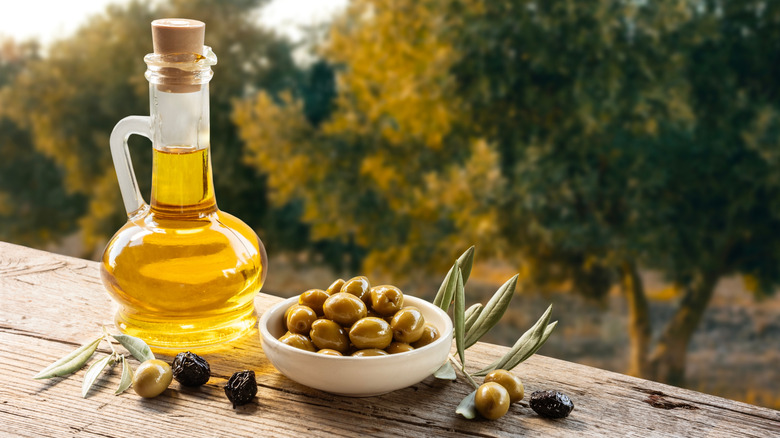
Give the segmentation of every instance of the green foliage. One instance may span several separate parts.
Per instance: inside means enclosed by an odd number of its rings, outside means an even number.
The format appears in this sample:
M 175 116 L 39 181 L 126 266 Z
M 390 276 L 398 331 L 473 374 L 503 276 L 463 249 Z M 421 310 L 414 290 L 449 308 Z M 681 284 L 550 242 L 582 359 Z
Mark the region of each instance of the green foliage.
M 75 228 L 75 222 L 84 206 L 84 197 L 67 193 L 62 184 L 63 174 L 51 159 L 36 153 L 30 146 L 32 141 L 30 132 L 20 126 L 9 117 L 7 91 L 9 86 L 28 65 L 40 59 L 38 46 L 34 42 L 18 43 L 8 40 L 3 42 L 0 51 L 0 131 L 2 135 L 0 142 L 0 233 L 0 239 L 33 246 L 46 244 L 53 237 L 73 232 Z
M 688 85 L 685 79 L 685 56 L 669 41 L 680 25 L 680 14 L 672 2 L 658 2 L 640 7 L 635 3 L 558 1 L 530 7 L 524 2 L 485 2 L 476 7 L 459 9 L 465 26 L 451 31 L 453 41 L 463 55 L 453 69 L 459 94 L 465 95 L 474 133 L 492 139 L 500 149 L 502 174 L 508 179 L 506 201 L 501 207 L 501 233 L 526 264 L 525 280 L 542 286 L 561 279 L 573 280 L 577 288 L 591 296 L 602 297 L 613 281 L 612 268 L 623 260 L 643 257 L 648 251 L 648 243 L 662 239 L 664 219 L 656 214 L 666 201 L 658 196 L 670 181 L 665 175 L 665 162 L 652 159 L 656 145 L 665 142 L 658 126 L 687 132 L 695 121 L 687 97 Z

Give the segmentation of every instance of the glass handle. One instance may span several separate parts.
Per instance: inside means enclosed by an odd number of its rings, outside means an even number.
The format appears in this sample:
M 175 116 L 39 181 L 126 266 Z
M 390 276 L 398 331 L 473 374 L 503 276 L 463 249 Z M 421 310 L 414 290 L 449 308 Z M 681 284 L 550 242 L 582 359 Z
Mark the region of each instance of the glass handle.
M 146 137 L 152 140 L 151 118 L 147 116 L 129 116 L 119 121 L 114 128 L 110 136 L 110 147 L 114 165 L 122 196 L 128 216 L 132 215 L 146 204 L 141 194 L 133 168 L 127 142 L 129 137 L 134 134 Z

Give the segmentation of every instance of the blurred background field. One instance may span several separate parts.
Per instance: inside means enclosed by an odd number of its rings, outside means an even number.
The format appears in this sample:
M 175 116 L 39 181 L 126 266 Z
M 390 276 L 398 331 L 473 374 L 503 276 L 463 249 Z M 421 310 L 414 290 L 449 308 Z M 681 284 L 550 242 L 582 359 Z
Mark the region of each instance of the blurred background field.
M 0 43 L 0 239 L 95 260 L 125 217 L 108 148 L 108 136 L 115 122 L 130 114 L 148 114 L 148 94 L 142 57 L 151 50 L 150 20 L 179 15 L 207 22 L 207 41 L 219 58 L 211 85 L 212 149 L 216 196 L 221 207 L 256 228 L 272 259 L 264 291 L 287 297 L 313 287 L 325 288 L 336 276 L 368 275 L 376 283 L 396 283 L 408 293 L 431 298 L 452 261 L 471 244 L 477 245 L 477 267 L 466 289 L 468 303 L 485 300 L 513 273 L 522 275 L 517 298 L 488 341 L 509 345 L 553 302 L 559 327 L 539 353 L 780 409 L 780 239 L 780 35 L 780 5 L 756 0 L 691 0 L 627 1 L 335 0 L 107 1 L 99 2 L 35 2 L 1 6 Z M 131 152 L 143 193 L 150 193 L 151 147 L 143 140 L 131 138 Z M 51 21 L 37 18 L 44 9 Z

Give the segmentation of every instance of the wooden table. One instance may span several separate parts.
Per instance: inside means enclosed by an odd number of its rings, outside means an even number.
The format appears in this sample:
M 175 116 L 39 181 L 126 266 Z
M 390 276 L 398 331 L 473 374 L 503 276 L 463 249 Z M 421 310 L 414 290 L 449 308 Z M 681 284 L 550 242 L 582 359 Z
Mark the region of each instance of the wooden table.
M 540 389 L 559 389 L 570 396 L 576 407 L 570 416 L 562 420 L 547 420 L 536 415 L 524 401 L 512 406 L 509 413 L 499 421 L 465 420 L 454 412 L 458 402 L 472 390 L 462 377 L 456 382 L 440 381 L 430 377 L 417 385 L 378 397 L 352 398 L 335 396 L 299 385 L 278 373 L 264 356 L 257 333 L 217 354 L 207 356 L 213 372 L 208 384 L 196 390 L 182 388 L 175 381 L 162 396 L 147 401 L 138 397 L 131 390 L 119 396 L 112 394 L 120 379 L 117 368 L 83 399 L 80 390 L 85 368 L 70 377 L 38 381 L 30 376 L 100 332 L 102 324 L 111 327 L 115 306 L 103 289 L 96 263 L 0 242 L 0 436 L 172 436 L 183 437 L 220 436 L 330 436 L 334 435 L 407 436 L 628 436 L 647 437 L 742 436 L 761 437 L 780 436 L 780 412 L 538 355 L 513 370 L 525 383 L 527 394 Z M 259 389 L 255 402 L 234 410 L 222 391 L 227 378 L 235 371 L 250 368 L 257 373 Z M 482 367 L 501 355 L 507 348 L 479 343 L 467 351 L 467 363 Z M 281 299 L 261 293 L 256 301 L 259 313 Z M 110 353 L 103 343 L 99 352 Z M 567 316 L 557 315 L 563 325 Z

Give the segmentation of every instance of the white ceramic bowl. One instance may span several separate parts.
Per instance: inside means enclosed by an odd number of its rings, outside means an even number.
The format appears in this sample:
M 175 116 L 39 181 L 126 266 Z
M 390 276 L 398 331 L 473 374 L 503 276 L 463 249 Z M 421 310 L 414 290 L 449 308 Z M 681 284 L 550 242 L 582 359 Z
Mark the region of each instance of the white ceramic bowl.
M 288 378 L 304 385 L 334 394 L 357 397 L 366 397 L 382 394 L 407 387 L 423 380 L 437 370 L 447 359 L 451 348 L 453 336 L 453 326 L 449 317 L 444 311 L 425 300 L 405 295 L 404 305 L 417 307 L 422 313 L 427 323 L 433 324 L 440 332 L 440 338 L 425 347 L 408 352 L 385 356 L 363 357 L 341 357 L 318 354 L 291 347 L 278 341 L 278 337 L 284 334 L 283 316 L 287 308 L 297 303 L 298 297 L 289 298 L 263 313 L 259 323 L 263 349 L 266 355 L 274 366 Z

